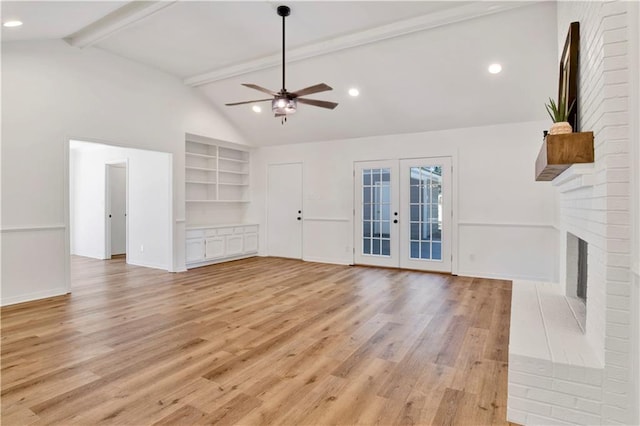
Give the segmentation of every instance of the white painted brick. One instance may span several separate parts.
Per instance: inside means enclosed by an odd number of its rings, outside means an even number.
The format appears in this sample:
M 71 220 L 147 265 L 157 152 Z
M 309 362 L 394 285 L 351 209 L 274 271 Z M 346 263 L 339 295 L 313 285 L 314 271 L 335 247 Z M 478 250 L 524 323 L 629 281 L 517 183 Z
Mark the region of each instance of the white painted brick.
M 629 253 L 631 244 L 629 239 L 607 239 L 607 248 L 608 252 L 613 253 Z
M 511 408 L 522 411 L 530 413 L 535 413 L 548 416 L 551 414 L 551 406 L 548 404 L 544 404 L 527 399 L 520 398 L 516 397 L 510 397 L 508 403 Z
M 517 410 L 509 406 L 507 408 L 507 420 L 510 422 L 522 425 L 530 424 L 531 423 L 527 423 L 527 414 L 523 411 Z
M 628 340 L 621 339 L 613 337 L 607 336 L 605 340 L 605 347 L 609 350 L 623 352 L 628 352 L 630 348 L 630 344 Z
M 554 406 L 552 409 L 552 417 L 562 419 L 571 422 L 575 424 L 585 425 L 589 425 L 600 424 L 600 416 L 574 410 Z
M 618 14 L 620 15 L 607 16 L 603 18 L 602 23 L 604 30 L 609 30 L 621 28 L 626 27 L 627 23 L 626 14 Z
M 624 211 L 628 211 L 630 206 L 629 197 L 608 197 L 607 200 L 607 207 L 609 210 Z
M 608 309 L 606 313 L 608 322 L 616 324 L 626 324 L 626 325 L 630 324 L 630 313 L 627 311 L 621 311 L 612 309 Z
M 624 2 L 616 1 L 612 1 L 610 2 L 602 2 L 602 11 L 601 9 L 602 16 L 610 16 L 624 14 L 626 13 L 626 6 Z
M 550 390 L 544 390 L 536 388 L 529 388 L 526 394 L 527 398 L 535 401 L 564 406 L 567 407 L 575 407 L 577 403 L 577 399 L 576 396 L 568 395 L 563 393 L 557 392 Z
M 615 98 L 620 97 L 625 97 L 629 96 L 630 91 L 628 83 L 622 83 L 618 84 L 611 84 L 607 85 L 602 88 L 602 95 L 603 99 Z M 618 58 L 626 58 L 626 56 L 622 56 Z
M 629 297 L 630 293 L 630 282 L 615 282 L 611 281 L 607 283 L 607 295 L 620 296 L 624 296 Z
M 612 30 L 608 30 L 603 32 L 603 41 L 605 44 L 614 43 L 625 41 L 628 39 L 627 29 L 625 25 L 625 27 Z
M 628 115 L 625 110 L 625 112 L 604 112 L 601 121 L 603 126 L 613 126 L 626 125 L 629 123 L 629 119 Z
M 629 383 L 626 381 L 620 381 L 612 379 L 606 379 L 603 384 L 604 388 L 605 388 L 610 392 L 626 395 L 629 391 Z
M 607 171 L 606 178 L 608 182 L 630 182 L 630 173 L 629 169 L 613 169 Z
M 591 400 L 579 399 L 575 408 L 581 411 L 585 411 L 586 412 L 597 415 L 601 415 L 602 409 L 602 403 Z M 599 389 L 600 393 L 601 391 L 600 387 Z
M 509 367 L 515 371 L 551 377 L 553 372 L 553 368 L 550 362 L 546 360 L 536 359 L 524 356 L 510 354 L 509 359 Z
M 620 381 L 624 381 L 628 380 L 628 373 L 629 375 L 628 369 L 618 367 L 610 365 L 607 365 L 604 370 L 605 378 L 608 379 L 612 379 Z
M 609 308 L 621 310 L 629 310 L 629 297 L 623 296 L 609 295 L 607 298 L 607 305 Z M 615 336 L 607 336 L 610 337 L 617 337 Z
M 625 353 L 610 351 L 605 351 L 605 359 L 608 364 L 618 367 L 623 368 L 629 368 L 630 364 L 629 358 L 629 354 Z M 608 391 L 616 392 L 617 394 L 622 392 L 616 391 L 606 387 Z M 608 379 L 609 382 L 614 380 L 612 379 Z M 628 393 L 626 391 L 621 393 Z M 618 383 L 623 383 L 622 381 Z
M 620 225 L 608 225 L 606 228 L 606 233 L 609 238 L 622 239 L 630 238 L 631 232 L 630 226 Z
M 629 327 L 626 325 L 608 323 L 606 326 L 606 332 L 607 336 L 610 336 L 618 338 L 622 338 L 624 339 L 629 338 Z
M 603 111 L 608 112 L 623 112 L 628 110 L 628 97 L 611 97 L 604 99 L 602 105 Z
M 625 410 L 615 407 L 608 405 L 603 405 L 603 424 L 609 424 L 613 421 L 619 422 L 625 424 L 630 424 L 628 416 Z
M 608 392 L 606 390 L 603 393 L 603 403 L 605 404 L 624 409 L 628 403 L 628 395 L 624 394 L 620 394 Z
M 607 257 L 607 262 L 610 266 L 614 267 L 618 267 L 629 268 L 630 266 L 630 256 L 627 254 L 609 254 Z M 618 291 L 613 289 L 620 286 L 616 284 L 610 283 L 608 285 L 611 289 L 607 294 L 620 294 Z
M 603 45 L 603 53 L 605 57 L 609 57 L 623 55 L 627 55 L 628 51 L 628 46 L 626 41 L 623 42 L 607 44 Z
M 562 421 L 561 419 L 547 417 L 534 414 L 527 414 L 527 425 L 541 425 L 548 426 L 546 425 L 561 426 L 569 425 L 573 426 L 573 423 L 569 422 Z
M 508 387 L 508 396 L 510 397 L 514 397 L 527 398 L 527 395 L 529 387 L 516 384 L 515 384 L 510 381 L 509 380 Z
M 562 380 L 555 379 L 553 382 L 553 390 L 585 399 L 589 399 L 596 402 L 601 400 L 602 392 L 601 387 L 599 386 L 590 385 Z
M 509 385 L 514 384 L 526 385 L 527 386 L 552 389 L 553 378 L 541 376 L 534 374 L 529 374 L 513 370 L 510 368 L 508 373 Z
M 629 141 L 625 139 L 621 140 L 611 140 L 606 143 L 606 148 L 605 152 L 608 154 L 627 154 L 628 156 L 629 150 Z

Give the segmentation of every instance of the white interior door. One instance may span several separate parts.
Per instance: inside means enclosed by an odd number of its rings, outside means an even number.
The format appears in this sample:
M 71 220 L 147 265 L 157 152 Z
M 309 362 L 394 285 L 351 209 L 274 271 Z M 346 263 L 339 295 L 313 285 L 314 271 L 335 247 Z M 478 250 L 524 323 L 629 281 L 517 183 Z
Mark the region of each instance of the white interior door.
M 398 229 L 399 211 L 398 170 L 397 161 L 373 161 L 369 162 L 356 162 L 354 167 L 355 185 L 355 212 L 356 222 L 354 263 L 359 264 L 393 267 L 397 267 L 399 263 L 399 238 Z
M 302 259 L 302 202 L 303 198 L 302 191 L 302 180 L 303 176 L 302 163 L 268 165 L 267 211 L 267 244 L 269 256 L 292 258 Z
M 109 197 L 108 216 L 110 224 L 110 235 L 106 236 L 110 239 L 110 255 L 126 254 L 126 168 L 125 164 L 117 164 L 115 165 L 109 165 L 108 182 Z
M 451 272 L 451 224 L 452 218 L 451 157 L 446 157 L 427 158 L 406 160 L 400 160 L 400 195 L 401 199 L 400 230 L 401 241 L 400 254 L 400 267 L 405 268 L 444 272 Z

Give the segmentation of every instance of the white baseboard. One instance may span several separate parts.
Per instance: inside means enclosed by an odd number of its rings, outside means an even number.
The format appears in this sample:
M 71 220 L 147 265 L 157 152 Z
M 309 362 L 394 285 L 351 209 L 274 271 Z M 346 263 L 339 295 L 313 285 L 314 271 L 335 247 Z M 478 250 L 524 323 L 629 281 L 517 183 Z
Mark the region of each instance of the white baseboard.
M 555 281 L 550 277 L 533 276 L 521 275 L 497 274 L 492 273 L 488 273 L 469 271 L 458 271 L 456 275 L 461 276 L 476 278 L 496 279 L 503 280 L 511 280 L 509 281 L 518 280 L 537 281 L 546 282 L 550 282 Z
M 127 259 L 127 264 L 131 265 L 138 266 L 155 269 L 158 269 L 171 272 L 170 271 L 170 270 L 166 265 L 162 265 L 150 263 L 146 263 L 133 261 Z
M 348 261 L 340 259 L 333 259 L 314 257 L 305 257 L 301 260 L 305 261 L 310 262 L 322 263 L 340 265 L 350 265 L 352 261 Z
M 37 292 L 5 298 L 0 299 L 0 306 L 6 306 L 21 303 L 33 301 L 42 299 L 69 294 L 68 290 L 65 288 L 57 288 L 44 291 Z

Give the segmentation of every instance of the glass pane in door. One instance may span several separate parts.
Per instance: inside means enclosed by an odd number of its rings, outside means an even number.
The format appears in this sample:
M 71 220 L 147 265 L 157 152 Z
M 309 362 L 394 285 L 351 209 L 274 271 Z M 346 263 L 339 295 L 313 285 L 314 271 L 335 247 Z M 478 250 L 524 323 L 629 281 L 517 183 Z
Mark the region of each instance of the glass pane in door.
M 410 211 L 410 242 L 410 259 L 442 260 L 442 169 L 440 165 L 410 167 L 410 189 L 409 193 Z
M 373 168 L 362 170 L 362 209 L 363 239 L 362 250 L 364 255 L 383 256 L 391 256 L 390 234 L 391 224 L 391 184 L 390 179 L 391 173 L 389 168 Z

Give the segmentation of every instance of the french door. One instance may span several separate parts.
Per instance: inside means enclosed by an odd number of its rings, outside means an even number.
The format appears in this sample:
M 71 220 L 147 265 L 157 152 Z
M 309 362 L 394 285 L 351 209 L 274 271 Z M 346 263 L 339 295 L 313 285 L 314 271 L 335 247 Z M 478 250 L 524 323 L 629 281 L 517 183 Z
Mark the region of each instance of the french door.
M 360 264 L 446 272 L 451 272 L 451 157 L 433 157 L 407 160 L 389 160 L 355 163 L 355 210 L 356 226 L 354 263 Z

